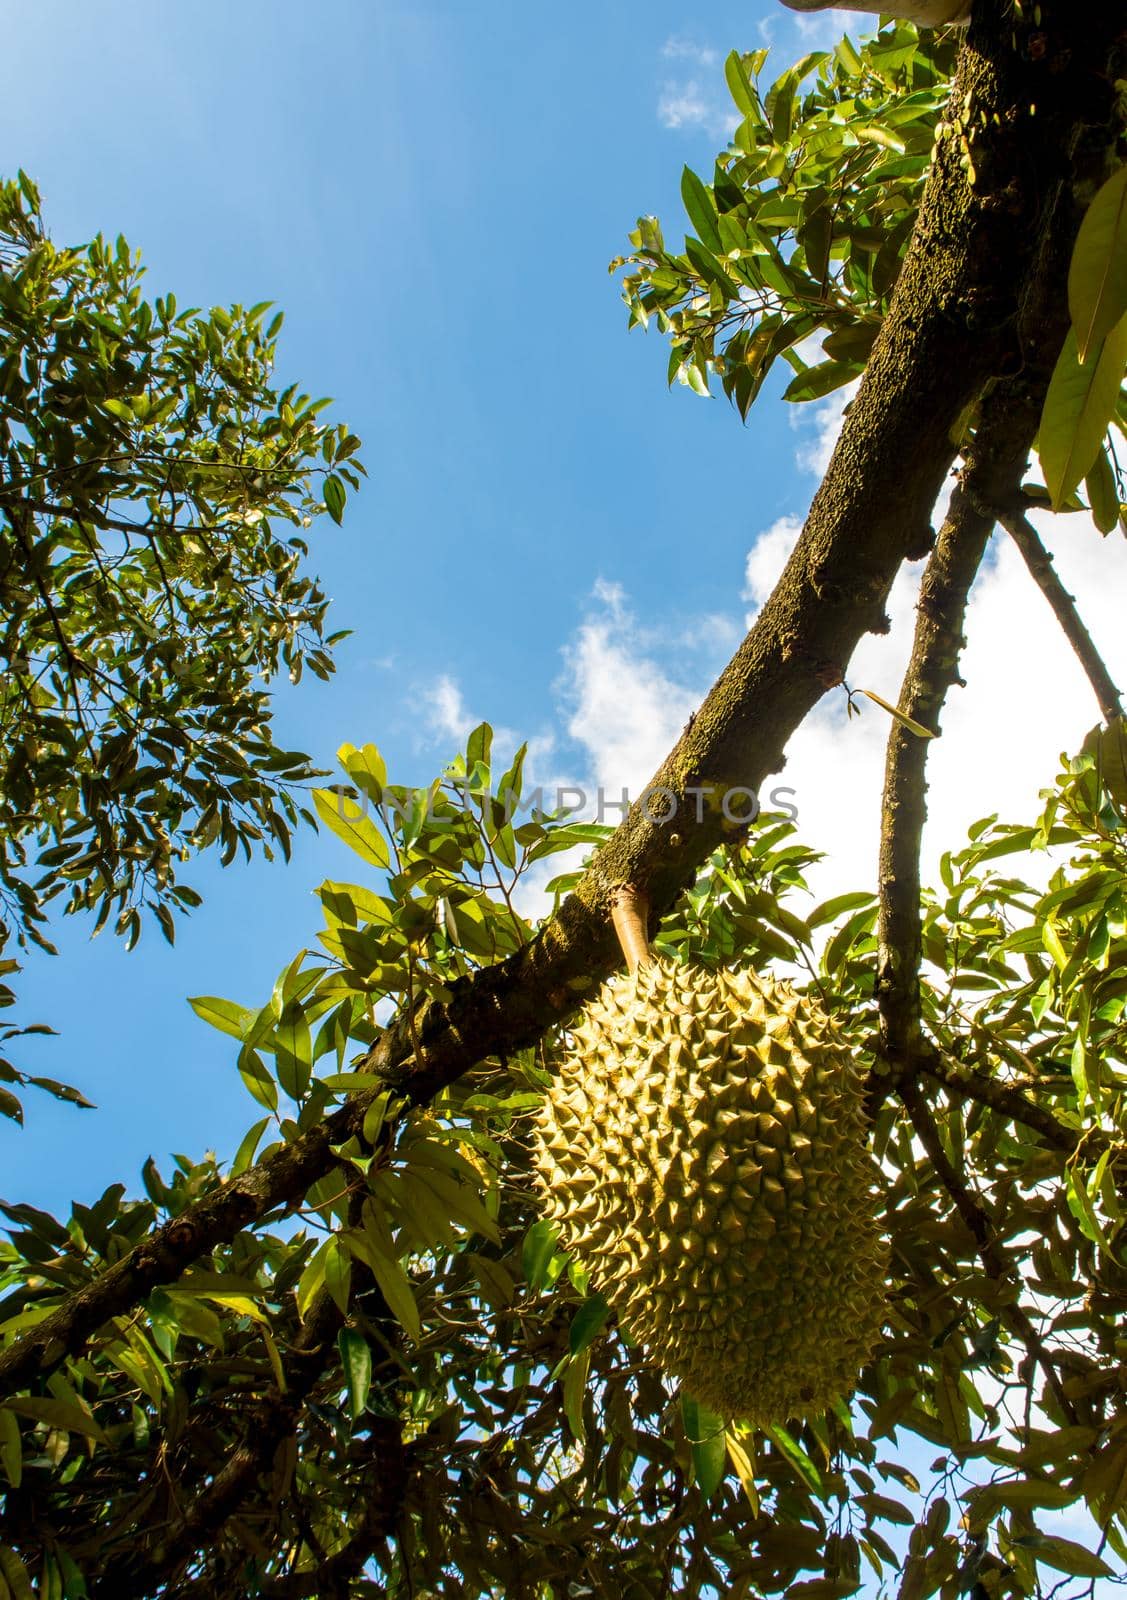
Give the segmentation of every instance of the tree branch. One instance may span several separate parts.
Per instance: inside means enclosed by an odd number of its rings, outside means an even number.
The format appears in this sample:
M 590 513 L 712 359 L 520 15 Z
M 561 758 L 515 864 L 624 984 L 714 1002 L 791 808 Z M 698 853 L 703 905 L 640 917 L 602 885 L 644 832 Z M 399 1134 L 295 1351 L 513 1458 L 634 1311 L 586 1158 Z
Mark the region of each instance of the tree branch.
M 324 1369 L 336 1353 L 335 1338 L 343 1317 L 328 1293 L 322 1289 L 291 1349 L 285 1366 L 286 1384 L 284 1392 L 276 1390 L 267 1395 L 248 1425 L 247 1437 L 182 1515 L 138 1557 L 131 1551 L 109 1562 L 90 1592 L 90 1600 L 144 1600 L 168 1583 L 171 1576 L 224 1526 L 272 1463 L 279 1446 L 295 1429 L 303 1406 Z
M 921 941 L 920 894 L 920 848 L 926 813 L 926 765 L 930 742 L 895 722 L 888 737 L 879 862 L 879 945 L 876 993 L 880 1016 L 880 1051 L 877 1071 L 893 1083 L 913 1070 L 921 1042 L 920 987 Z M 956 489 L 921 584 L 912 654 L 900 695 L 899 710 L 938 735 L 939 715 L 950 686 L 961 683 L 958 667 L 968 595 L 992 532 L 992 521 L 977 511 L 970 495 L 961 486 Z
M 401 1513 L 410 1466 L 409 1447 L 404 1447 L 400 1423 L 386 1421 L 372 1429 L 378 1450 L 374 1472 L 366 1483 L 363 1509 L 351 1524 L 352 1536 L 344 1546 L 312 1571 L 296 1572 L 265 1582 L 259 1590 L 260 1600 L 304 1600 L 307 1596 L 320 1600 L 345 1600 L 350 1593 L 349 1581 L 357 1576 L 380 1544 L 394 1534 Z
M 1001 1083 L 933 1048 L 927 1048 L 919 1055 L 919 1069 L 953 1092 L 982 1104 L 1001 1115 L 1035 1131 L 1048 1147 L 1070 1157 L 1076 1150 L 1082 1137 L 1031 1101 L 1019 1090 Z M 1087 1142 L 1096 1139 L 1106 1142 L 1098 1129 L 1083 1135 Z
M 1088 679 L 1096 698 L 1103 721 L 1108 724 L 1124 715 L 1119 691 L 1078 612 L 1072 595 L 1068 593 L 1056 571 L 1051 553 L 1046 549 L 1033 525 L 1023 513 L 1006 511 L 998 519 L 1014 541 L 1035 581 L 1048 602 Z
M 951 686 L 962 683 L 958 669 L 968 597 L 999 513 L 995 509 L 1017 501 L 1053 371 L 1070 324 L 1067 299 L 1062 291 L 1078 222 L 1073 192 L 1062 187 L 1040 239 L 1038 263 L 1021 300 L 1015 328 L 1022 358 L 1017 372 L 994 383 L 984 397 L 964 468 L 921 584 L 912 652 L 898 707 L 917 722 L 939 734 L 939 714 Z M 921 844 L 926 815 L 926 767 L 930 743 L 897 722 L 889 735 L 883 796 L 879 866 L 879 945 L 876 993 L 880 1015 L 880 1049 L 868 1096 L 870 1114 L 879 1106 L 888 1085 L 918 1071 L 921 1064 Z

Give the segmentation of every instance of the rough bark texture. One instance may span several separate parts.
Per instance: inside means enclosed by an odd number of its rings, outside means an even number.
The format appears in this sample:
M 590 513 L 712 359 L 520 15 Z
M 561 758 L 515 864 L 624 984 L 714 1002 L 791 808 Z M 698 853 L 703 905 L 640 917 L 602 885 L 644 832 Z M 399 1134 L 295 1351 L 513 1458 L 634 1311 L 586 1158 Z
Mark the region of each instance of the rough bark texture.
M 953 460 L 961 420 L 989 383 L 1022 365 L 1016 325 L 1039 264 L 1045 224 L 1071 177 L 1079 135 L 1092 127 L 1107 144 L 1112 99 L 1107 67 L 1126 30 L 1119 7 L 1104 0 L 1042 0 L 1037 22 L 1016 20 L 1003 0 L 982 0 L 957 71 L 948 118 L 897 291 L 862 385 L 792 558 L 750 633 L 655 778 L 676 803 L 676 815 L 658 823 L 636 805 L 559 913 L 526 950 L 460 984 L 449 1004 L 431 1006 L 418 1023 L 422 1059 L 414 1059 L 407 1026 L 398 1024 L 374 1047 L 368 1067 L 396 1080 L 408 1098 L 420 1104 L 481 1059 L 529 1045 L 582 1001 L 619 960 L 608 912 L 615 888 L 627 882 L 647 891 L 655 920 L 666 912 L 731 826 L 718 806 L 704 807 L 698 824 L 694 786 L 756 789 L 782 765 L 785 743 L 818 699 L 841 675 L 863 633 L 886 628 L 885 599 L 901 562 L 927 552 L 931 507 Z M 205 1251 L 281 1204 L 295 1199 L 333 1162 L 330 1145 L 359 1132 L 368 1097 L 358 1096 L 325 1123 L 159 1232 L 0 1356 L 0 1384 L 9 1389 L 27 1382 Z
M 1068 302 L 1062 293 L 1080 214 L 1074 186 L 1061 184 L 1041 236 L 1036 264 L 1014 322 L 1022 359 L 1017 372 L 990 385 L 983 398 L 967 462 L 921 584 L 912 654 L 901 693 L 900 710 L 938 734 L 939 715 L 951 686 L 962 683 L 958 669 L 968 597 L 997 518 L 1014 522 L 1013 508 L 1023 502 L 1022 482 L 1056 360 L 1069 327 Z M 920 852 L 926 813 L 926 766 L 930 744 L 897 725 L 890 732 L 882 804 L 879 867 L 879 947 L 876 992 L 880 1014 L 880 1053 L 868 1103 L 874 1110 L 887 1087 L 921 1068 L 921 893 Z M 1079 170 L 1103 153 L 1080 137 L 1073 155 Z

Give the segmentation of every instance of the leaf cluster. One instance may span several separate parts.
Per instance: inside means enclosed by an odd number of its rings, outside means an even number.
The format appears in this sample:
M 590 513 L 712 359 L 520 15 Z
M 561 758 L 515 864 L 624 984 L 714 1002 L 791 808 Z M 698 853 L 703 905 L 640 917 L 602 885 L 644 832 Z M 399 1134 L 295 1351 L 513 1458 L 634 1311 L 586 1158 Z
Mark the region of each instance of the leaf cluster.
M 300 953 L 263 1009 L 201 999 L 196 1010 L 239 1041 L 238 1070 L 267 1115 L 247 1132 L 229 1175 L 295 1140 L 347 1092 L 376 1089 L 361 1131 L 293 1207 L 217 1247 L 31 1389 L 0 1403 L 7 1568 L 77 1594 L 315 1593 L 320 1573 L 353 1568 L 343 1593 L 557 1597 L 574 1593 L 653 1600 L 672 1591 L 822 1599 L 896 1581 L 907 1596 L 1031 1595 L 1066 1576 L 1075 1594 L 1127 1556 L 1127 1425 L 1120 1384 L 1127 1234 L 1121 1200 L 1127 1072 L 1127 927 L 1123 818 L 1089 755 L 1068 770 L 1033 828 L 978 824 L 925 906 L 926 1024 L 951 1073 L 916 1088 L 925 1108 L 887 1098 L 872 1127 L 893 1258 L 886 1333 L 850 1404 L 761 1433 L 711 1417 L 653 1368 L 536 1211 L 526 1125 L 550 1072 L 552 1045 L 488 1061 L 414 1112 L 362 1069 L 382 1008 L 442 993 L 531 934 L 512 897 L 528 859 L 590 844 L 567 818 L 517 821 L 521 755 L 496 777 L 486 726 L 427 791 L 392 786 L 374 746 L 343 747 L 347 785 L 320 793 L 322 813 L 366 864 L 360 883 L 323 885 L 323 953 Z M 658 942 L 679 959 L 778 966 L 817 993 L 874 1072 L 875 901 L 861 892 L 812 906 L 803 875 L 814 858 L 785 818 L 763 817 L 744 844 L 718 851 Z M 30 1207 L 7 1207 L 0 1341 L 11 1341 L 168 1218 L 190 1219 L 193 1201 L 221 1187 L 221 1168 L 181 1156 L 170 1182 L 149 1162 L 142 1201 L 116 1187 L 62 1224 Z M 1054 1513 L 1087 1506 L 1105 1548 L 1063 1536 Z M 251 1466 L 234 1509 L 217 1505 L 216 1475 L 247 1458 Z M 1044 890 L 1026 881 L 1038 849 L 1060 858 Z
M 358 439 L 317 419 L 328 403 L 273 386 L 276 340 L 283 319 L 268 306 L 181 310 L 173 297 L 145 299 L 139 257 L 120 239 L 58 249 L 44 231 L 36 186 L 23 174 L 0 187 L 0 917 L 17 938 L 51 948 L 44 930 L 49 908 L 93 912 L 95 932 L 108 922 L 133 945 L 148 906 L 171 941 L 177 914 L 200 902 L 177 871 L 193 852 L 215 846 L 226 864 L 240 852 L 287 853 L 298 810 L 293 790 L 311 775 L 307 757 L 274 744 L 265 684 L 277 673 L 330 675 L 333 637 L 325 634 L 327 598 L 305 570 L 307 528 L 324 510 L 339 523 L 348 486 L 359 485 Z
M 947 100 L 955 47 L 950 37 L 901 24 L 858 46 L 846 36 L 832 52 L 813 51 L 765 87 L 766 50 L 728 56 L 724 72 L 739 120 L 729 148 L 718 156 L 710 184 L 686 167 L 681 192 L 692 229 L 681 255 L 667 249 L 658 219 L 643 216 L 631 238 L 635 253 L 612 263 L 612 270 L 627 266 L 622 288 L 633 326 L 654 322 L 670 339 L 669 377 L 705 395 L 714 376 L 745 419 L 777 356 L 795 369 L 785 397 L 794 401 L 820 398 L 861 373 L 885 314 L 917 213 L 939 118 Z M 820 337 L 825 360 L 810 364 L 810 341 Z

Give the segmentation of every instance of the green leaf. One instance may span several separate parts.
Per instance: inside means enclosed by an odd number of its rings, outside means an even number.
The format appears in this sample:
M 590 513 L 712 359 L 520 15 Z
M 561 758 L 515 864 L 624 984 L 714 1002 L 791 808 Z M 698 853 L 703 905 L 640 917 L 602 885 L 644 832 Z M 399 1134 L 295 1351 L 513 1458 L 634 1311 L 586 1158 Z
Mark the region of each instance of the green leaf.
M 797 402 L 818 399 L 852 381 L 858 374 L 859 369 L 856 363 L 831 360 L 805 369 L 794 377 L 784 392 L 783 398 L 788 401 Z
M 187 1001 L 197 1015 L 208 1024 L 231 1037 L 242 1040 L 256 1014 L 254 1010 L 217 997 L 204 996 L 191 998 Z
M 569 1360 L 564 1374 L 562 1399 L 564 1415 L 575 1438 L 582 1442 L 585 1438 L 585 1423 L 583 1413 L 583 1401 L 585 1396 L 589 1367 L 589 1352 L 585 1350 Z
M 335 473 L 326 475 L 323 486 L 323 497 L 326 509 L 334 522 L 339 525 L 342 523 L 344 510 L 346 502 L 346 491 L 340 478 Z
M 1096 195 L 1082 221 L 1074 247 L 1068 278 L 1068 301 L 1080 362 L 1086 363 L 1089 353 L 1095 350 L 1127 312 L 1127 165 L 1111 176 Z
M 350 1415 L 354 1424 L 359 1419 L 365 1410 L 371 1385 L 372 1367 L 371 1349 L 363 1335 L 355 1329 L 343 1328 L 338 1335 L 338 1344 L 348 1390 Z
M 1084 1578 L 1109 1578 L 1114 1576 L 1114 1571 L 1103 1559 L 1092 1550 L 1080 1544 L 1062 1537 L 1050 1536 L 1040 1536 L 1032 1545 L 1037 1561 L 1069 1575 Z
M 378 827 L 358 804 L 347 796 L 332 790 L 314 789 L 313 796 L 316 811 L 321 820 L 358 855 L 370 864 L 382 869 L 390 864 L 388 846 Z
M 315 1299 L 324 1284 L 327 1257 L 330 1243 L 336 1243 L 335 1239 L 324 1241 L 310 1258 L 303 1270 L 295 1292 L 296 1305 L 299 1317 L 304 1322 Z
M 591 1294 L 581 1305 L 574 1316 L 569 1332 L 569 1345 L 571 1353 L 575 1355 L 586 1349 L 606 1323 L 610 1313 L 610 1306 L 601 1295 Z
M 238 1071 L 248 1091 L 256 1101 L 270 1111 L 275 1112 L 279 1105 L 277 1088 L 273 1078 L 255 1049 L 249 1045 L 244 1045 L 238 1057 Z
M 1116 412 L 1120 389 L 1127 363 L 1127 315 L 1107 335 L 1099 356 L 1080 366 L 1075 333 L 1070 329 L 1053 373 L 1041 419 L 1037 446 L 1042 470 L 1054 510 L 1059 510 L 1091 469 L 1109 425 Z
M 750 1440 L 746 1449 L 744 1443 L 730 1428 L 724 1436 L 728 1455 L 750 1505 L 752 1517 L 758 1518 L 760 1511 L 760 1498 L 755 1479 L 755 1473 Z
M 359 1241 L 350 1241 L 350 1247 L 362 1247 L 363 1255 L 390 1310 L 407 1333 L 418 1343 L 422 1335 L 420 1316 L 409 1278 L 400 1261 L 386 1249 L 369 1227 Z
M 312 1042 L 310 1030 L 304 1010 L 298 1001 L 289 1001 L 284 1008 L 275 1030 L 274 1047 L 278 1079 L 283 1090 L 294 1100 L 302 1100 L 309 1089 L 312 1071 Z
M 0 1464 L 12 1489 L 19 1489 L 22 1478 L 22 1452 L 19 1426 L 14 1414 L 9 1410 L 0 1408 Z
M 485 779 L 488 780 L 493 731 L 490 723 L 482 722 L 473 729 L 468 737 L 465 762 L 467 773 L 472 773 L 477 764 L 481 763 L 485 770 Z
M 725 63 L 725 77 L 734 103 L 744 117 L 758 118 L 759 110 L 755 94 L 743 64 L 742 57 L 738 51 L 733 50 L 728 56 Z
M 725 1476 L 728 1452 L 723 1419 L 698 1403 L 693 1397 L 683 1392 L 681 1400 L 682 1421 L 692 1454 L 694 1481 L 704 1502 L 710 1501 Z
M 696 231 L 699 239 L 712 251 L 718 254 L 723 253 L 723 245 L 720 237 L 715 203 L 703 181 L 686 165 L 682 172 L 681 193 L 686 212 Z
M 0 1403 L 0 1410 L 5 1409 L 38 1422 L 45 1423 L 48 1427 L 78 1433 L 104 1445 L 108 1444 L 105 1434 L 89 1410 L 78 1404 L 54 1398 L 21 1396 L 9 1398 Z
M 352 1261 L 351 1254 L 335 1235 L 326 1242 L 323 1270 L 325 1287 L 342 1316 L 347 1314 L 351 1283 Z
M 30 1576 L 26 1567 L 16 1552 L 6 1545 L 0 1545 L 0 1577 L 10 1590 L 11 1600 L 36 1600 Z M 9 1600 L 6 1595 L 3 1600 Z
M 485 1209 L 481 1201 L 466 1184 L 460 1182 L 448 1172 L 435 1171 L 431 1168 L 411 1167 L 412 1176 L 418 1181 L 426 1184 L 435 1194 L 451 1220 L 472 1234 L 478 1234 L 499 1246 L 501 1239 L 497 1224 Z
M 1093 519 L 1098 530 L 1105 535 L 1115 530 L 1120 517 L 1120 504 L 1115 476 L 1106 447 L 1101 447 L 1097 453 L 1095 461 L 1085 478 L 1085 487 Z
M 874 692 L 863 688 L 860 692 L 888 713 L 908 730 L 916 736 L 923 739 L 931 739 L 938 736 L 934 731 L 928 729 L 888 702 Z
M 241 1141 L 231 1166 L 231 1176 L 237 1176 L 251 1166 L 260 1140 L 270 1122 L 270 1118 L 263 1118 L 249 1129 Z
M 537 1290 L 544 1286 L 547 1277 L 549 1265 L 556 1252 L 558 1232 L 555 1224 L 545 1219 L 532 1225 L 526 1233 L 522 1248 L 521 1259 L 524 1275 L 531 1289 Z
M 818 1498 L 824 1499 L 826 1495 L 825 1486 L 821 1475 L 814 1463 L 805 1451 L 784 1427 L 776 1425 L 767 1428 L 765 1432 L 780 1452 L 794 1468 L 800 1477 Z
M 843 912 L 854 910 L 862 906 L 871 905 L 874 897 L 866 892 L 857 891 L 836 896 L 820 904 L 806 919 L 808 928 L 813 930 L 826 923 L 834 921 Z
M 375 745 L 367 742 L 361 749 L 347 743 L 339 748 L 337 754 L 339 760 L 349 775 L 366 794 L 374 804 L 379 804 L 382 798 L 382 792 L 387 783 L 386 763 Z

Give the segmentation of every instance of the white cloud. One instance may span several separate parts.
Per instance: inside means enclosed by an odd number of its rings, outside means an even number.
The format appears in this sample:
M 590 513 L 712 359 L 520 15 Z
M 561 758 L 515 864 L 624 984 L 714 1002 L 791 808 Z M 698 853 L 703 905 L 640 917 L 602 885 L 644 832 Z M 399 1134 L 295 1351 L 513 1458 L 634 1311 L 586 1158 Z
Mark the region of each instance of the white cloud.
M 856 394 L 860 383 L 858 379 L 829 394 L 815 405 L 803 404 L 795 407 L 791 416 L 791 424 L 800 438 L 795 458 L 800 468 L 820 480 L 824 475 L 841 429 L 846 409 Z M 825 359 L 819 343 L 817 350 L 806 357 L 811 362 Z
M 962 847 L 970 823 L 995 812 L 1008 821 L 1030 821 L 1037 812 L 1039 791 L 1054 782 L 1061 752 L 1074 752 L 1099 714 L 1088 683 L 1046 602 L 1009 538 L 997 534 L 971 595 L 960 671 L 967 687 L 951 690 L 941 719 L 942 737 L 930 746 L 928 765 L 928 823 L 924 839 L 924 879 L 934 880 L 941 852 Z M 887 714 L 863 698 L 861 717 L 847 718 L 844 689 L 826 695 L 788 744 L 786 769 L 768 785 L 793 787 L 802 836 L 828 856 L 811 877 L 822 896 L 875 883 L 885 745 L 890 724 Z M 1127 590 L 1127 546 L 1122 539 L 1100 537 L 1086 516 L 1034 516 L 1046 544 L 1055 551 L 1060 573 L 1119 684 L 1127 688 L 1127 635 L 1121 626 L 1122 596 Z M 922 563 L 902 569 L 889 600 L 890 631 L 862 639 L 846 672 L 851 689 L 871 688 L 895 705 L 909 656 Z M 747 553 L 744 594 L 755 612 L 768 596 L 801 529 L 798 519 L 785 516 L 763 531 Z M 801 412 L 798 465 L 820 477 L 832 452 L 852 386 Z M 947 489 L 935 511 L 936 524 L 946 509 Z
M 697 78 L 682 81 L 668 80 L 662 86 L 657 109 L 659 121 L 667 129 L 699 128 L 717 135 L 725 135 L 738 119 L 729 116 L 723 98 L 709 87 L 705 88 Z
M 667 61 L 687 63 L 688 74 L 666 77 L 661 86 L 657 110 L 660 123 L 670 130 L 697 129 L 726 140 L 741 120 L 729 97 L 720 65 L 722 54 L 716 49 L 683 36 L 670 36 L 663 45 L 660 52 Z
M 561 688 L 571 709 L 566 731 L 583 748 L 591 781 L 616 798 L 624 787 L 636 795 L 645 787 L 700 699 L 699 680 L 690 684 L 674 681 L 652 653 L 656 641 L 646 637 L 628 607 L 621 587 L 599 583 L 594 592 L 599 607 L 586 618 L 565 654 L 566 672 Z M 679 630 L 682 643 L 692 630 Z
M 833 11 L 808 15 L 793 13 L 791 18 L 803 43 L 809 48 L 822 49 L 832 49 L 839 41 L 843 32 L 842 20 Z M 873 34 L 876 30 L 875 21 L 860 25 L 863 34 Z
M 1085 677 L 1011 540 L 997 535 L 971 595 L 960 671 L 967 686 L 951 690 L 941 718 L 942 737 L 929 746 L 925 879 L 935 882 L 940 852 L 962 847 L 970 823 L 993 812 L 1008 821 L 1029 821 L 1038 813 L 1039 791 L 1054 782 L 1060 753 L 1077 749 L 1098 711 Z M 605 799 L 602 821 L 618 822 L 622 789 L 635 796 L 643 790 L 706 692 L 724 658 L 770 593 L 801 530 L 797 517 L 782 517 L 765 529 L 747 552 L 744 579 L 747 618 L 670 619 L 654 626 L 641 624 L 621 586 L 601 581 L 594 586 L 591 608 L 564 649 L 564 669 L 556 686 L 557 724 L 567 743 L 544 731 L 533 740 L 526 766 L 528 788 L 543 784 L 546 802 L 562 786 L 581 786 L 588 799 L 582 815 L 596 818 L 600 788 Z M 860 716 L 849 717 L 843 688 L 827 694 L 788 743 L 786 767 L 763 785 L 765 804 L 772 789 L 793 789 L 801 836 L 827 856 L 811 877 L 818 896 L 875 885 L 884 761 L 890 718 L 863 697 Z M 1037 519 L 1070 590 L 1118 682 L 1127 688 L 1127 635 L 1121 625 L 1121 597 L 1127 590 L 1127 542 L 1099 536 L 1085 516 Z M 889 632 L 863 638 L 846 670 L 851 689 L 871 689 L 895 705 L 910 651 L 922 562 L 901 570 L 888 601 Z M 435 737 L 463 740 L 474 721 L 456 682 L 444 675 L 424 696 Z M 840 400 L 822 407 L 815 429 L 822 457 L 829 453 L 840 416 Z M 517 735 L 498 729 L 497 749 L 516 746 Z
M 481 719 L 471 715 L 465 704 L 460 686 L 450 675 L 444 674 L 421 690 L 419 698 L 425 719 L 430 742 L 453 740 L 461 744 Z
M 746 556 L 743 597 L 751 602 L 753 609 L 745 617 L 745 624 L 749 629 L 757 611 L 765 602 L 774 588 L 801 531 L 802 523 L 797 517 L 783 516 L 759 535 Z
M 677 36 L 669 36 L 662 47 L 662 55 L 669 59 L 688 59 L 708 68 L 717 65 L 720 59 L 719 52 L 712 47 L 702 45 L 688 38 Z

